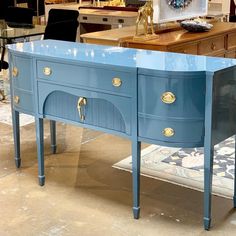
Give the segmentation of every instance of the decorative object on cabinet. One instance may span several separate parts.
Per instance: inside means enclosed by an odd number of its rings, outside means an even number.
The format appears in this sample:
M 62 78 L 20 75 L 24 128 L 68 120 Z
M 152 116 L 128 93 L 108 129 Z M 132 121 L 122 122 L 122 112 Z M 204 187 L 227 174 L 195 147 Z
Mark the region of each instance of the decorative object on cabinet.
M 138 30 L 139 24 L 142 24 L 143 26 L 144 33 L 144 37 L 148 37 L 151 33 L 152 36 L 154 33 L 153 15 L 153 0 L 147 0 L 144 6 L 140 7 L 138 11 L 138 14 L 136 22 L 136 32 L 135 36 L 139 36 Z
M 209 31 L 213 26 L 213 25 L 203 21 L 193 20 L 185 20 L 180 23 L 181 27 L 185 29 L 190 32 L 200 32 Z

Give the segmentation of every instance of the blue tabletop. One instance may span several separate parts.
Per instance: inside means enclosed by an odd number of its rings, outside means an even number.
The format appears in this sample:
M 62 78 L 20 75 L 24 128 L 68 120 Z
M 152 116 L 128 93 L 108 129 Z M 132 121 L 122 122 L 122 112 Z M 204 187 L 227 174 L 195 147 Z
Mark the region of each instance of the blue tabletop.
M 104 46 L 92 44 L 78 43 L 53 40 L 41 40 L 31 42 L 12 44 L 7 46 L 10 51 L 22 52 L 31 55 L 52 57 L 62 59 L 85 62 L 88 63 L 93 63 L 126 67 L 133 68 L 137 68 L 140 70 L 151 70 L 181 72 L 196 72 L 200 71 L 215 72 L 230 67 L 236 66 L 236 60 L 234 59 L 211 57 L 190 55 L 184 54 L 135 49 L 109 46 Z

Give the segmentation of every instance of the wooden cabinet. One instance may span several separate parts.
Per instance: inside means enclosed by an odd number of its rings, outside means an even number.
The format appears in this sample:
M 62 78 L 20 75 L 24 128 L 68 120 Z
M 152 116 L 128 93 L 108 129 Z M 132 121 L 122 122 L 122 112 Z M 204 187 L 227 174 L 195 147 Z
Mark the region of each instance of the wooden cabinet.
M 138 39 L 133 37 L 135 34 L 135 27 L 126 27 L 119 29 L 108 30 L 100 32 L 89 33 L 87 34 L 81 35 L 83 42 L 88 43 L 92 43 L 106 45 L 120 46 L 132 48 L 155 50 L 198 55 L 206 55 L 210 56 L 219 57 L 235 58 L 236 54 L 236 23 L 228 22 L 215 22 L 212 29 L 208 32 L 192 33 L 178 27 L 174 30 L 174 29 L 167 30 L 159 29 L 154 37 L 145 37 Z
M 188 32 L 184 30 L 178 30 L 170 32 L 164 33 L 159 34 L 155 39 L 147 40 L 135 40 L 131 37 L 127 39 L 123 40 L 122 46 L 132 48 L 149 49 L 153 50 L 168 51 L 172 52 L 189 54 L 213 56 L 222 57 L 235 58 L 236 54 L 236 23 L 215 22 L 212 30 L 208 32 L 194 33 Z

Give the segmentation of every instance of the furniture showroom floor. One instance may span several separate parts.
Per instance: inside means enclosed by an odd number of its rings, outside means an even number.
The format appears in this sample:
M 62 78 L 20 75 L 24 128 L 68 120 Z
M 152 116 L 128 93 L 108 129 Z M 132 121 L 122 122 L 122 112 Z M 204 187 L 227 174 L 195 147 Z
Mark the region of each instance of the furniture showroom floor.
M 81 128 L 60 123 L 57 127 L 58 154 L 50 155 L 50 149 L 49 122 L 45 123 L 45 151 L 46 183 L 44 187 L 38 186 L 36 155 L 35 132 L 33 123 L 21 127 L 21 135 L 22 144 L 21 149 L 22 165 L 21 169 L 16 170 L 14 162 L 12 129 L 10 125 L 0 123 L 0 211 L 1 215 L 0 226 L 0 236 L 7 236 L 42 236 L 62 236 L 85 235 L 98 236 L 151 236 L 155 235 L 162 236 L 168 235 L 172 236 L 211 235 L 236 235 L 236 212 L 232 208 L 232 201 L 224 198 L 213 197 L 213 219 L 211 232 L 205 232 L 202 226 L 203 204 L 203 196 L 201 192 L 192 190 L 149 178 L 141 177 L 141 216 L 139 220 L 133 220 L 132 209 L 131 174 L 127 172 L 112 168 L 112 165 L 130 155 L 130 142 L 121 138 Z

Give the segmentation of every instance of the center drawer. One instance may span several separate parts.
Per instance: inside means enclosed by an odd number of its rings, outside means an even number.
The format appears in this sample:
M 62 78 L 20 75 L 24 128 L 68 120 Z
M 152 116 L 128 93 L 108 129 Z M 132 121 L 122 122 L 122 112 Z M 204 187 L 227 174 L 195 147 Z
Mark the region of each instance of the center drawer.
M 93 67 L 88 67 L 69 64 L 58 63 L 43 61 L 37 61 L 37 74 L 38 78 L 53 82 L 62 83 L 65 85 L 78 85 L 83 87 L 94 88 L 100 90 L 121 94 L 128 96 L 131 96 L 132 87 L 132 81 L 135 82 L 135 75 L 130 72 L 118 71 L 112 70 Z
M 38 88 L 39 114 L 41 114 L 52 119 L 66 121 L 74 123 L 89 125 L 95 127 L 99 127 L 108 130 L 112 130 L 128 134 L 131 134 L 131 122 L 132 112 L 131 114 L 132 107 L 131 98 L 124 97 L 86 90 L 67 87 L 59 85 L 54 85 L 42 82 L 38 82 Z

